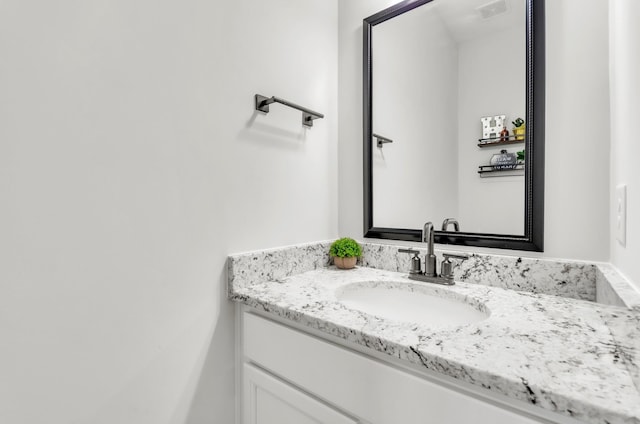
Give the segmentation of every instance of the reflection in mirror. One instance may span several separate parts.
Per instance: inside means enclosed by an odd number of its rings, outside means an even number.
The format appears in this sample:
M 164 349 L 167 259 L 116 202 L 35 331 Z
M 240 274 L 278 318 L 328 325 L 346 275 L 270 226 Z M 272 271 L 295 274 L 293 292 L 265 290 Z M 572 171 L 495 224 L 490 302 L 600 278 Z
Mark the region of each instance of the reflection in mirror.
M 542 250 L 543 104 L 533 106 L 534 86 L 537 102 L 542 103 L 544 80 L 537 75 L 534 82 L 534 69 L 542 69 L 542 61 L 534 66 L 534 52 L 537 61 L 542 57 L 542 36 L 533 39 L 533 0 L 428 0 L 404 2 L 365 19 L 365 186 L 365 236 L 419 241 L 419 230 L 404 230 L 419 227 L 426 221 L 432 221 L 438 226 L 449 217 L 459 222 L 461 232 L 441 232 L 436 235 L 436 242 L 532 250 Z M 512 122 L 525 117 L 526 135 L 515 137 Z M 377 144 L 371 134 L 393 140 L 392 144 Z M 536 0 L 538 16 L 543 1 Z M 539 18 L 537 27 L 543 28 Z M 486 129 L 491 124 L 497 129 Z
M 465 231 L 524 235 L 524 175 L 482 179 L 478 171 L 478 165 L 489 165 L 492 154 L 500 153 L 500 147 L 481 149 L 477 145 L 482 135 L 481 117 L 503 115 L 512 120 L 525 115 L 525 100 L 526 50 L 524 0 L 513 1 L 500 13 L 485 18 L 476 10 L 477 1 L 435 1 L 376 26 L 373 53 L 375 68 L 373 75 L 373 130 L 396 140 L 396 144 L 391 148 L 373 150 L 374 225 L 382 227 L 412 228 L 418 225 L 428 217 L 438 223 L 451 216 L 463 223 Z M 508 150 L 524 149 L 524 141 Z

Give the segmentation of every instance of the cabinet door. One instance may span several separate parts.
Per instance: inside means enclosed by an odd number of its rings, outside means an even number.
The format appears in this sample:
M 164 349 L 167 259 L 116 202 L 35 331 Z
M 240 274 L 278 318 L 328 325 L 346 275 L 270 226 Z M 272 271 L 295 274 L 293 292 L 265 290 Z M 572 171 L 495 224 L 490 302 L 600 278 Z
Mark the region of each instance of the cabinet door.
M 316 399 L 254 366 L 245 363 L 243 370 L 244 375 L 243 424 L 357 424 L 357 422 Z

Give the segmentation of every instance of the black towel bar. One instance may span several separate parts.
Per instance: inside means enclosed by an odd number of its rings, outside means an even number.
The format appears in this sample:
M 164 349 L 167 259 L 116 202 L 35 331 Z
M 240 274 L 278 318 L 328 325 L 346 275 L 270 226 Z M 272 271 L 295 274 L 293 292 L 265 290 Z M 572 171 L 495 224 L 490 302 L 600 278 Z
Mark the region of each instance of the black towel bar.
M 255 109 L 262 112 L 267 113 L 269 112 L 269 105 L 272 103 L 279 103 L 298 110 L 302 112 L 302 124 L 308 127 L 312 127 L 314 119 L 324 118 L 323 114 L 311 110 L 288 101 L 274 96 L 270 97 L 267 97 L 257 94 L 255 96 Z

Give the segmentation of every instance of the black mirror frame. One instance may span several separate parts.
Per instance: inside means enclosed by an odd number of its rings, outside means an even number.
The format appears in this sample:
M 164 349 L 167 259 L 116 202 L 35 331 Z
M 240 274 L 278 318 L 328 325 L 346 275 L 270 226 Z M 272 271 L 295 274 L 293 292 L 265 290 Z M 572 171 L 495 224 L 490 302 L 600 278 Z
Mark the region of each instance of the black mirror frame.
M 525 147 L 527 154 L 525 160 L 525 227 L 524 235 L 509 235 L 478 233 L 435 231 L 435 243 L 530 251 L 544 251 L 544 195 L 545 89 L 545 41 L 544 0 L 527 0 L 526 11 L 526 82 L 526 119 L 527 125 Z M 363 20 L 363 141 L 364 162 L 363 166 L 364 182 L 364 237 L 369 238 L 415 241 L 421 241 L 421 230 L 377 227 L 373 227 L 372 116 L 372 28 L 376 25 L 432 1 L 433 0 L 405 0 Z

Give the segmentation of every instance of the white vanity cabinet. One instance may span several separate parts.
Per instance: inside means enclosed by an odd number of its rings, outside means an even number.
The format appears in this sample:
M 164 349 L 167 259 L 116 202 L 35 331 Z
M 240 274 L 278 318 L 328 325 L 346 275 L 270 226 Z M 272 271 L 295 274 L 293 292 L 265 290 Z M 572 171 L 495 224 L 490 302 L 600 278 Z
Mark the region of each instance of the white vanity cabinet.
M 256 314 L 243 307 L 244 312 L 240 313 L 241 387 L 241 424 L 296 424 L 317 423 L 338 424 L 347 423 L 380 424 L 421 423 L 528 424 L 558 422 L 574 422 L 534 415 L 526 409 L 526 403 L 512 408 L 508 402 L 494 400 L 446 381 L 441 381 L 399 367 Z

